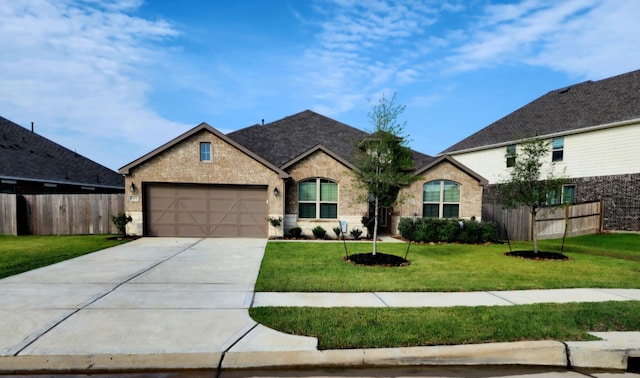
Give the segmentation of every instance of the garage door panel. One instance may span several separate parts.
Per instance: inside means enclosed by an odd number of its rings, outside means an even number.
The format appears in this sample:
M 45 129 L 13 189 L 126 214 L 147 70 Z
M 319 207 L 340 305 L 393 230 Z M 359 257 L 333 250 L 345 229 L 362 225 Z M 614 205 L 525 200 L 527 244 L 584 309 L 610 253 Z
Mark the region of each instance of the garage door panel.
M 207 201 L 208 200 L 204 199 L 181 198 L 178 204 L 178 208 L 191 211 L 191 210 L 195 209 L 199 209 L 206 210 L 207 208 Z
M 209 208 L 215 211 L 236 211 L 233 209 L 238 209 L 238 200 L 236 199 L 231 200 L 227 199 L 212 199 L 210 200 L 209 201 Z
M 208 213 L 204 212 L 178 212 L 177 220 L 179 224 L 207 224 L 209 221 Z
M 266 219 L 267 215 L 267 192 L 266 187 L 255 187 L 200 185 L 196 186 L 182 185 L 151 185 L 146 188 L 145 215 L 146 234 L 156 236 L 222 237 L 266 237 L 268 231 Z
M 212 213 L 211 216 L 211 224 L 222 224 L 233 225 L 238 224 L 239 216 L 238 214 L 234 213 Z

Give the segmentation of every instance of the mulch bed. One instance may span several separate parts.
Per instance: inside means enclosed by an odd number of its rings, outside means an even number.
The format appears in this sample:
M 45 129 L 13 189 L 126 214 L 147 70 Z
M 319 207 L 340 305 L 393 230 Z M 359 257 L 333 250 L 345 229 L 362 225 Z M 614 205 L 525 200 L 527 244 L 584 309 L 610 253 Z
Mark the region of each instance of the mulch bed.
M 536 252 L 532 250 L 524 250 L 522 251 L 514 251 L 505 253 L 506 256 L 518 257 L 523 258 L 535 260 L 569 260 L 569 257 L 560 253 L 554 252 L 548 252 L 540 251 Z
M 371 251 L 370 253 L 362 253 L 349 255 L 348 258 L 343 256 L 343 260 L 358 265 L 375 266 L 396 267 L 410 265 L 410 262 L 401 257 L 393 255 L 377 252 L 374 256 Z

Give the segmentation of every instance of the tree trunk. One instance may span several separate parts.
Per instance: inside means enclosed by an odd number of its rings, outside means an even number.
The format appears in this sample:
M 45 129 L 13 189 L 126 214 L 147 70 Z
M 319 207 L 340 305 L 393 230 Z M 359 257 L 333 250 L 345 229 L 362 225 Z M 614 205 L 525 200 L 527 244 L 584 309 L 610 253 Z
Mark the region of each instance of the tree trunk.
M 531 211 L 531 216 L 532 222 L 531 226 L 533 243 L 534 251 L 534 253 L 538 253 L 537 232 L 537 220 L 536 222 L 537 216 L 537 211 Z
M 373 255 L 376 255 L 377 251 L 377 236 L 378 222 L 379 206 L 379 202 L 378 197 L 375 198 L 374 213 L 374 220 L 373 241 Z

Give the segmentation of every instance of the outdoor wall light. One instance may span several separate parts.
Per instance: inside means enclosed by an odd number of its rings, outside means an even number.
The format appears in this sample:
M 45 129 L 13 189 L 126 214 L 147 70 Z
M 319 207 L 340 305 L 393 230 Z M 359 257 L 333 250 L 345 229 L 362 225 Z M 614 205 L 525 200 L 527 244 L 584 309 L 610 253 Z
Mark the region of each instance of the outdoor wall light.
M 129 188 L 130 190 L 130 192 L 135 193 L 137 190 L 137 188 L 133 182 L 132 182 Z
M 276 186 L 273 191 L 274 196 L 277 197 L 278 197 L 280 193 L 278 188 Z

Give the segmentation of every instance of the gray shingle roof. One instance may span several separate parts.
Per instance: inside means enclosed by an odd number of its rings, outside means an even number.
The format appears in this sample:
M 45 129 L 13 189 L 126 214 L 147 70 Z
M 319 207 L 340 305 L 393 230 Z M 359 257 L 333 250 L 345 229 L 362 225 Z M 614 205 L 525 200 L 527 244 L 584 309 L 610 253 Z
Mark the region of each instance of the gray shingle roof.
M 227 134 L 231 138 L 272 163 L 280 167 L 318 145 L 322 145 L 336 154 L 346 161 L 351 162 L 356 144 L 369 134 L 363 131 L 311 111 L 307 110 L 264 125 L 255 125 Z M 414 151 L 413 155 L 416 168 L 426 164 L 431 161 L 433 157 Z
M 42 181 L 99 187 L 120 188 L 124 189 L 124 178 L 114 171 L 90 160 L 56 143 L 0 116 L 0 177 L 38 181 Z
M 594 126 L 603 125 L 640 118 L 640 70 L 631 72 L 598 81 L 588 81 L 550 92 L 486 127 L 443 151 L 443 154 L 498 144 L 503 144 L 537 136 L 567 133 Z

